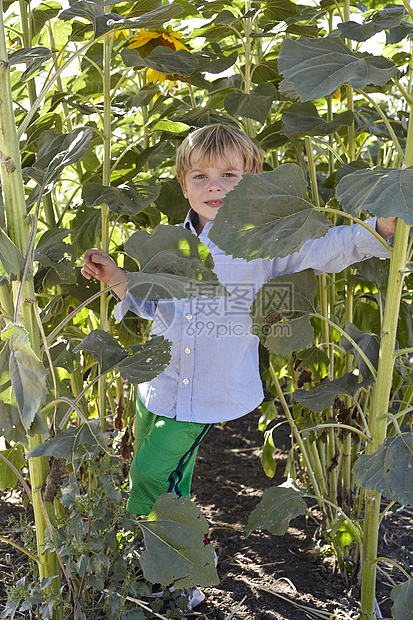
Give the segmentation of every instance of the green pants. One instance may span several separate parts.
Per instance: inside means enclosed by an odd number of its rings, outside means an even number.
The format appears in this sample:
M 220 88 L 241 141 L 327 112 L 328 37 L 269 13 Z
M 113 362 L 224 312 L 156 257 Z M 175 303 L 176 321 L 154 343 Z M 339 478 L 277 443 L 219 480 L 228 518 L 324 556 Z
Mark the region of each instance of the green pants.
M 129 511 L 139 515 L 148 515 L 158 497 L 167 492 L 172 492 L 180 496 L 190 497 L 191 482 L 198 448 L 201 442 L 207 434 L 212 425 L 178 421 L 174 418 L 169 418 L 152 414 L 138 399 L 136 411 L 136 453 L 131 464 L 130 473 L 130 495 L 127 506 Z

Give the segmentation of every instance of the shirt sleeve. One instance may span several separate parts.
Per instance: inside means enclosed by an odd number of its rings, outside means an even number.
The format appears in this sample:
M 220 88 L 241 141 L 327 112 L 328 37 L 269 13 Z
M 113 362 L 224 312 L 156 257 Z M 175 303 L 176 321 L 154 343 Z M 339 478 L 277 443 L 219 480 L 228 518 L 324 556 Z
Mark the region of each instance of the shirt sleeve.
M 348 226 L 339 226 L 331 228 L 324 237 L 308 240 L 299 251 L 285 257 L 266 261 L 270 278 L 305 270 L 309 268 L 313 269 L 316 275 L 324 273 L 336 273 L 341 271 L 352 264 L 371 257 L 390 258 L 390 251 L 380 241 L 365 228 L 359 224 Z M 377 217 L 364 221 L 370 228 L 375 229 Z
M 157 302 L 153 300 L 151 301 L 143 300 L 133 297 L 130 292 L 127 292 L 126 297 L 116 305 L 114 309 L 114 316 L 117 321 L 120 322 L 129 310 L 136 314 L 142 318 L 152 320 L 156 312 Z

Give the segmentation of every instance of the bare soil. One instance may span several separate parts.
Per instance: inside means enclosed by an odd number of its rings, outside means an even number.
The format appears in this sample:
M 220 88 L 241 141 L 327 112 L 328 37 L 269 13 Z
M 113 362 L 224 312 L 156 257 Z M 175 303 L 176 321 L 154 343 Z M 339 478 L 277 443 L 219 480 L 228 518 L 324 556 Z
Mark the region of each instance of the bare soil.
M 259 410 L 242 418 L 214 428 L 201 445 L 194 477 L 193 488 L 198 506 L 202 509 L 211 526 L 210 538 L 219 557 L 218 573 L 221 581 L 218 587 L 203 590 L 207 596 L 206 603 L 198 608 L 207 620 L 302 620 L 321 617 L 336 620 L 356 620 L 359 616 L 359 592 L 356 586 L 345 585 L 332 556 L 322 554 L 317 548 L 326 548 L 325 541 L 320 537 L 316 510 L 313 517 L 300 517 L 292 521 L 288 532 L 283 536 L 274 536 L 265 531 L 254 532 L 247 538 L 244 530 L 250 514 L 259 502 L 265 489 L 283 483 L 287 454 L 291 444 L 289 424 L 280 425 L 274 433 L 275 455 L 277 466 L 275 477 L 271 479 L 265 475 L 260 462 L 262 439 L 262 433 L 257 430 Z M 395 514 L 388 514 L 383 521 L 380 533 L 380 555 L 386 556 L 403 555 L 405 549 L 413 552 L 413 512 L 405 509 Z M 389 577 L 380 573 L 377 591 L 377 599 L 383 618 L 391 618 L 390 579 L 398 581 L 399 576 L 394 574 L 389 564 L 386 568 Z
M 205 589 L 206 601 L 197 608 L 197 614 L 188 617 L 203 620 L 304 620 L 320 618 L 335 620 L 357 620 L 359 616 L 359 593 L 356 586 L 345 585 L 333 557 L 325 553 L 325 542 L 320 536 L 317 510 L 313 510 L 310 517 L 301 517 L 294 520 L 285 536 L 274 536 L 265 531 L 254 532 L 247 538 L 245 534 L 245 526 L 252 511 L 259 502 L 265 489 L 283 482 L 287 455 L 290 444 L 290 431 L 287 424 L 280 425 L 274 434 L 277 466 L 275 477 L 271 479 L 266 476 L 260 463 L 262 435 L 257 429 L 259 410 L 242 418 L 214 428 L 201 445 L 193 481 L 193 490 L 196 502 L 210 523 L 210 540 L 214 544 L 219 560 L 218 571 L 220 582 L 218 586 Z M 389 557 L 402 557 L 413 551 L 413 511 L 404 508 L 395 513 L 387 514 L 381 526 L 380 537 L 380 554 Z M 5 602 L 5 583 L 21 561 L 15 550 L 0 540 L 0 614 Z M 21 503 L 21 495 L 18 490 L 0 494 L 0 533 L 7 538 L 9 517 L 25 511 Z M 385 573 L 379 573 L 377 598 L 383 619 L 390 619 L 392 603 L 389 597 L 392 586 L 390 580 L 400 580 L 389 565 L 384 565 Z

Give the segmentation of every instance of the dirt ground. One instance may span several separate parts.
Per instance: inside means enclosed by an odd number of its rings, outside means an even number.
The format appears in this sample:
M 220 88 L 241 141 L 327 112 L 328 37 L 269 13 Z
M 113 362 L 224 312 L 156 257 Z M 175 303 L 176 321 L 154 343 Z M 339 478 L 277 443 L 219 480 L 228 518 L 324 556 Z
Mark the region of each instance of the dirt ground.
M 198 608 L 205 620 L 304 620 L 321 617 L 337 620 L 354 620 L 359 618 L 359 593 L 356 587 L 348 589 L 344 585 L 333 558 L 317 551 L 317 542 L 321 547 L 325 544 L 317 535 L 318 525 L 315 519 L 302 517 L 293 520 L 286 536 L 274 536 L 265 531 L 253 532 L 247 539 L 244 532 L 249 515 L 258 503 L 264 490 L 283 482 L 287 453 L 290 446 L 290 431 L 288 423 L 278 427 L 274 435 L 277 465 L 275 477 L 271 479 L 266 476 L 260 463 L 262 435 L 257 429 L 259 411 L 238 420 L 214 428 L 201 445 L 194 477 L 193 489 L 197 503 L 208 519 L 211 526 L 210 538 L 215 546 L 219 558 L 218 573 L 220 577 L 220 587 L 203 590 L 207 596 L 206 603 Z M 381 544 L 380 554 L 387 557 L 402 553 L 406 549 L 413 553 L 413 512 L 405 509 L 396 514 L 388 514 L 382 523 L 380 536 Z M 391 618 L 390 579 L 398 579 L 387 565 L 388 577 L 380 573 L 377 597 L 383 619 Z
M 197 613 L 188 617 L 203 620 L 304 620 L 319 618 L 335 620 L 356 620 L 359 616 L 359 593 L 356 587 L 346 588 L 337 570 L 334 559 L 316 550 L 325 544 L 317 535 L 318 525 L 315 512 L 312 518 L 301 517 L 294 520 L 285 536 L 273 536 L 265 531 L 254 532 L 247 538 L 244 531 L 249 515 L 258 503 L 265 489 L 283 482 L 287 454 L 290 443 L 288 424 L 283 424 L 277 430 L 275 436 L 277 468 L 275 477 L 271 479 L 264 474 L 260 462 L 262 435 L 257 429 L 259 411 L 238 420 L 214 428 L 201 445 L 194 476 L 193 489 L 197 505 L 202 509 L 210 524 L 210 540 L 214 545 L 219 559 L 218 572 L 221 581 L 218 587 L 205 589 L 206 601 L 197 608 Z M 380 535 L 382 556 L 406 555 L 406 550 L 413 553 L 413 511 L 405 508 L 394 514 L 388 514 L 382 523 Z M 23 511 L 18 492 L 0 494 L 0 533 L 7 537 L 7 522 L 10 515 Z M 391 618 L 390 581 L 396 578 L 387 564 L 384 573 L 380 573 L 377 598 L 383 619 Z M 0 540 L 0 613 L 6 600 L 4 587 L 14 551 Z

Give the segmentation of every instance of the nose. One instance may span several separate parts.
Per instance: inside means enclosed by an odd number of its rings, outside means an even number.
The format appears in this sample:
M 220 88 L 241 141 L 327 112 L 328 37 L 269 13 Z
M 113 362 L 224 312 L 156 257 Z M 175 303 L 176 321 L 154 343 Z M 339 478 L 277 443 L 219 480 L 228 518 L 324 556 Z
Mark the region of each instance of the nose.
M 218 191 L 218 192 L 222 190 L 222 184 L 220 180 L 221 179 L 211 179 L 208 187 L 208 191 L 210 192 L 214 192 Z

